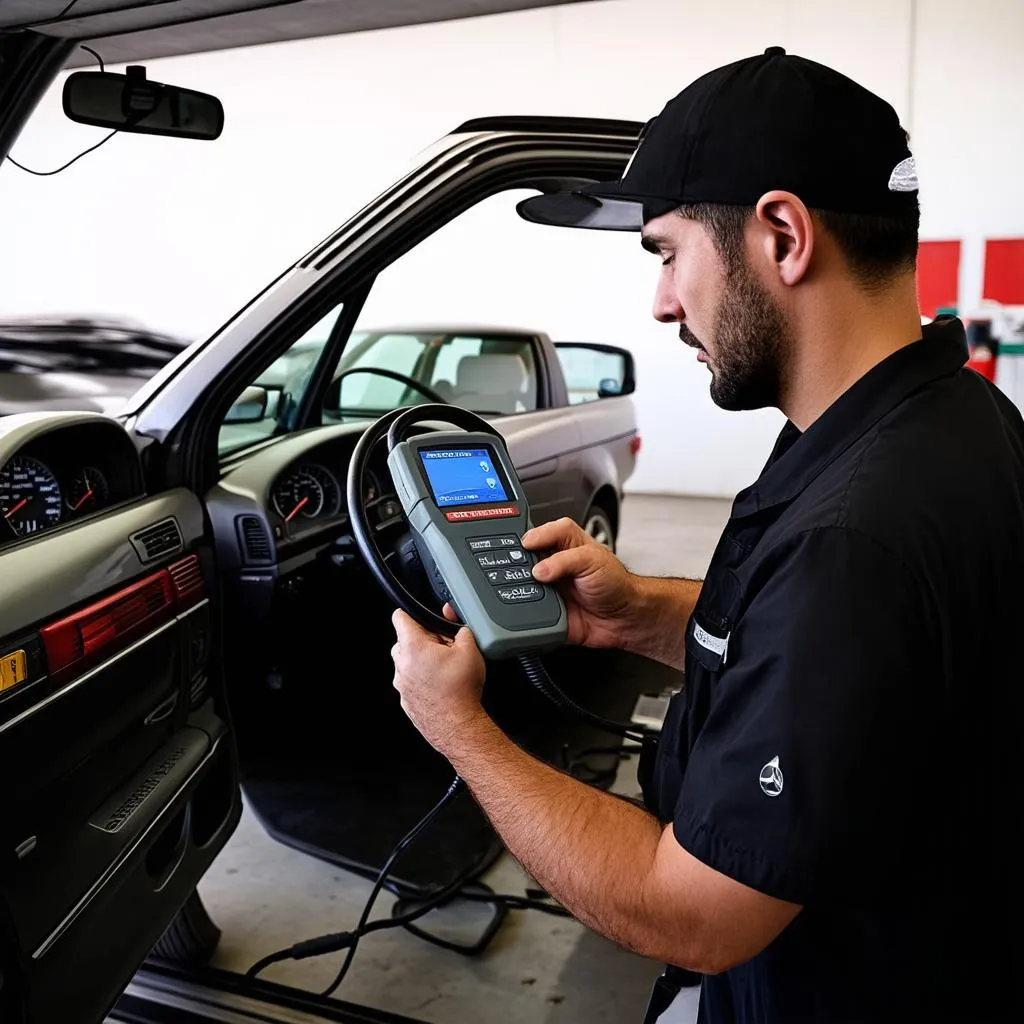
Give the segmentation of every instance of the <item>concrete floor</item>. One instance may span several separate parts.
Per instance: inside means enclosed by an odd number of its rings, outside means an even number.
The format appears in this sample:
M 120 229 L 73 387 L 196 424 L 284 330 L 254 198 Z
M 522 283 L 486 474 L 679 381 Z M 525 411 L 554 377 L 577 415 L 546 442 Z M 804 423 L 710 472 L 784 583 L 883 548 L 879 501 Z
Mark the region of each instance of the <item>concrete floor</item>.
M 598 1024 L 641 1020 L 651 985 L 661 966 L 622 950 L 571 920 L 532 911 L 512 911 L 486 953 L 473 959 L 429 945 L 401 929 L 380 931 L 361 942 L 349 975 L 337 993 L 339 998 L 440 1024 L 500 1020 L 506 1024 Z M 371 883 L 271 841 L 247 810 L 241 825 L 200 886 L 204 901 L 224 933 L 214 964 L 228 970 L 243 971 L 264 954 L 311 936 L 354 927 Z M 629 567 L 643 574 L 702 577 L 730 507 L 722 501 L 629 495 L 625 504 L 618 552 Z M 340 955 L 274 966 L 263 977 L 314 992 L 327 987 L 342 960 Z M 496 892 L 521 893 L 530 880 L 507 854 L 483 878 Z M 697 990 L 688 989 L 662 1019 L 662 1024 L 690 1024 L 696 1016 Z M 637 795 L 633 764 L 626 762 L 615 787 L 620 792 Z M 387 914 L 392 898 L 384 895 L 373 916 Z

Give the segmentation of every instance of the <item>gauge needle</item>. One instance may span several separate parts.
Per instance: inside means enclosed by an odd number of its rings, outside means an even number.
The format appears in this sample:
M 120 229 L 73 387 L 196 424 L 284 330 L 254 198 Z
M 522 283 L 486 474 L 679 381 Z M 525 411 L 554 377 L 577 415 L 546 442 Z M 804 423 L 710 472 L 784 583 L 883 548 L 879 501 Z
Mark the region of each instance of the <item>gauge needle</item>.
M 5 513 L 4 518 L 8 519 L 24 506 L 28 503 L 28 498 L 23 498 L 11 509 Z
M 301 500 L 284 520 L 288 522 L 309 502 L 309 498 L 304 496 Z
M 73 506 L 73 510 L 79 509 L 85 502 L 89 498 L 93 495 L 93 491 L 91 487 L 90 487 L 78 502 Z

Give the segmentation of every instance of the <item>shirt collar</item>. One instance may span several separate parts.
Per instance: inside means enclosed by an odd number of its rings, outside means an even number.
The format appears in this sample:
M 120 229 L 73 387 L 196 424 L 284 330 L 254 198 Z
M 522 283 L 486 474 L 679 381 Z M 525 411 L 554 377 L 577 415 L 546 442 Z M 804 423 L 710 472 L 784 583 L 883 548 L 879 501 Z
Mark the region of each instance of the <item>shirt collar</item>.
M 848 389 L 802 434 L 791 422 L 787 422 L 759 479 L 736 496 L 732 517 L 747 516 L 772 506 L 790 501 L 806 488 L 823 470 L 886 414 L 923 386 L 942 377 L 950 376 L 962 367 L 968 358 L 965 331 L 962 323 L 954 317 L 943 316 L 922 328 L 922 338 L 896 351 L 874 367 Z

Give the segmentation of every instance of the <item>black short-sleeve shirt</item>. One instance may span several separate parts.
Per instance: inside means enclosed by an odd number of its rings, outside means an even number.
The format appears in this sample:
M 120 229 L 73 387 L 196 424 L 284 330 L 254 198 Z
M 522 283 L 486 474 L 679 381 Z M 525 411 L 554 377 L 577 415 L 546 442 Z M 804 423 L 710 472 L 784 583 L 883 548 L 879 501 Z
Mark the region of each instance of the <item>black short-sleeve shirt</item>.
M 724 1024 L 896 1021 L 1024 1021 L 1022 853 L 1014 844 L 1024 795 L 1024 430 L 1020 413 L 999 390 L 967 367 L 964 332 L 959 320 L 943 318 L 924 328 L 922 339 L 894 353 L 855 384 L 802 434 L 787 423 L 758 481 L 738 495 L 686 632 L 685 688 L 672 702 L 655 760 L 643 770 L 646 801 L 693 856 L 747 886 L 803 906 L 794 922 L 758 956 L 730 971 L 703 979 L 699 1020 Z

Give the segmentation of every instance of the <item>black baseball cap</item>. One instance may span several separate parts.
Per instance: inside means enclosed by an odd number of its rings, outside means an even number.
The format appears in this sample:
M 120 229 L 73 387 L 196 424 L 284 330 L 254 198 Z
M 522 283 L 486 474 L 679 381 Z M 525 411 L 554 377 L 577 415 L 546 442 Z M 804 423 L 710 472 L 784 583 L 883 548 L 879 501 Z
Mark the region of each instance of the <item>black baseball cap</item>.
M 793 192 L 809 207 L 839 212 L 896 216 L 917 207 L 917 175 L 907 136 L 892 105 L 834 69 L 772 46 L 762 53 L 713 70 L 691 83 L 646 124 L 621 179 L 593 184 L 575 191 L 534 196 L 516 205 L 523 219 L 536 223 L 613 230 L 640 230 L 646 221 L 688 203 L 754 205 L 764 193 L 775 189 Z

